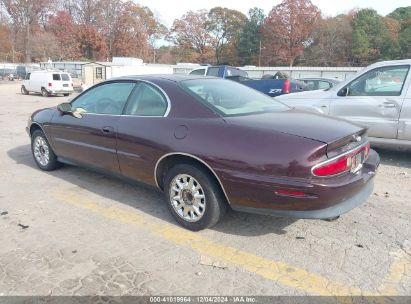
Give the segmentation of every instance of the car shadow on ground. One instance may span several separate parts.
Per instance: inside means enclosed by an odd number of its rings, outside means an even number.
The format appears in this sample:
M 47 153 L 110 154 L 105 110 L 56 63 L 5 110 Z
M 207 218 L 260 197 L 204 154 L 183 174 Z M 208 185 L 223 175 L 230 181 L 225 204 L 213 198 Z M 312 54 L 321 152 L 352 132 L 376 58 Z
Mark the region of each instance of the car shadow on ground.
M 372 147 L 380 156 L 381 160 L 381 164 L 399 167 L 402 168 L 407 168 L 411 169 L 411 147 L 410 149 L 404 148 L 391 148 L 391 149 L 383 147 Z
M 78 167 L 65 165 L 61 169 L 44 173 L 63 180 L 98 195 L 130 206 L 173 225 L 178 226 L 172 217 L 166 205 L 166 202 L 162 193 L 151 187 L 143 184 L 126 182 L 124 180 L 108 176 Z M 284 228 L 294 223 L 297 219 L 287 218 L 281 218 L 237 212 L 229 209 L 225 217 L 216 226 L 210 229 L 228 234 L 247 236 L 259 236 L 273 233 L 278 234 L 286 234 Z M 39 170 L 34 161 L 30 149 L 30 145 L 23 145 L 12 149 L 7 152 L 8 156 L 18 164 L 22 164 L 29 167 L 34 170 Z

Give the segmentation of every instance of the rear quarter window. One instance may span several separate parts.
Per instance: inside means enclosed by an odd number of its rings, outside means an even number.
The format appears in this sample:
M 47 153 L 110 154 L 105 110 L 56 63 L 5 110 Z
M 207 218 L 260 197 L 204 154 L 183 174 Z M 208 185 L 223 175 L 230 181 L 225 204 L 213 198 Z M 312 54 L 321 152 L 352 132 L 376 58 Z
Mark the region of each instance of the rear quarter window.
M 64 81 L 69 81 L 70 79 L 68 74 L 61 74 L 61 79 Z

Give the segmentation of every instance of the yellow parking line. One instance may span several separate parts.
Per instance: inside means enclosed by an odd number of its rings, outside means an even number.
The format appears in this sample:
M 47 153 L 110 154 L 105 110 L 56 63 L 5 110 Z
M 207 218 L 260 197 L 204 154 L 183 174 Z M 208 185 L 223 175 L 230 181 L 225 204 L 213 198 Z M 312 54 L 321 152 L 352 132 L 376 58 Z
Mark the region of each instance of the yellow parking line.
M 149 231 L 154 234 L 170 242 L 190 248 L 203 255 L 207 255 L 214 258 L 239 267 L 245 270 L 280 284 L 304 291 L 310 294 L 317 295 L 332 296 L 365 295 L 360 289 L 346 286 L 344 284 L 332 281 L 322 276 L 288 264 L 263 258 L 250 253 L 217 243 L 203 237 L 198 233 L 194 233 L 171 225 L 149 220 L 147 217 L 114 206 L 110 207 L 104 207 L 85 197 L 76 193 L 59 192 L 55 192 L 50 194 L 58 200 L 93 212 L 100 215 L 126 224 L 130 224 Z
M 411 258 L 405 251 L 401 250 L 394 254 L 394 259 L 391 265 L 388 273 L 386 277 L 385 277 L 381 286 L 378 290 L 380 295 L 391 296 L 399 294 L 397 288 L 401 282 L 404 278 L 404 277 L 407 272 L 411 272 Z

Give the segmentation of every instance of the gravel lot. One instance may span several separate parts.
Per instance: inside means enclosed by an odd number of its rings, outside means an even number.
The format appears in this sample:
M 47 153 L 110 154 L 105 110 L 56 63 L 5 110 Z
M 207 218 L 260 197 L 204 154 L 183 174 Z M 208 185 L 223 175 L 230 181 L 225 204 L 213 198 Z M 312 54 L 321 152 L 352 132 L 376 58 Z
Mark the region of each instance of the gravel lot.
M 411 151 L 394 151 L 377 149 L 383 161 L 376 177 L 374 194 L 360 207 L 332 222 L 313 220 L 294 220 L 230 212 L 217 227 L 197 233 L 189 232 L 178 227 L 169 214 L 161 193 L 139 185 L 132 185 L 79 168 L 68 166 L 50 173 L 40 171 L 34 164 L 25 128 L 28 116 L 36 109 L 56 105 L 68 99 L 63 97 L 21 96 L 20 83 L 0 82 L 0 197 L 0 295 L 252 295 L 411 295 Z

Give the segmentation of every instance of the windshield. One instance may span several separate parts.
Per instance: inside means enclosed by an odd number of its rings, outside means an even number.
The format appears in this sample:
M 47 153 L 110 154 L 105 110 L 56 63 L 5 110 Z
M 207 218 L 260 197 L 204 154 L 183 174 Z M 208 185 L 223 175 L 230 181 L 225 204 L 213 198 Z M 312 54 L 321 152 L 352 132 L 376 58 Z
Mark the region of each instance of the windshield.
M 191 95 L 211 109 L 223 116 L 235 116 L 253 114 L 272 112 L 280 112 L 288 110 L 289 107 L 277 101 L 272 98 L 246 86 L 230 80 L 214 79 L 197 79 L 193 80 L 181 81 L 181 86 Z

